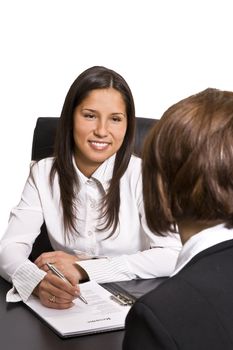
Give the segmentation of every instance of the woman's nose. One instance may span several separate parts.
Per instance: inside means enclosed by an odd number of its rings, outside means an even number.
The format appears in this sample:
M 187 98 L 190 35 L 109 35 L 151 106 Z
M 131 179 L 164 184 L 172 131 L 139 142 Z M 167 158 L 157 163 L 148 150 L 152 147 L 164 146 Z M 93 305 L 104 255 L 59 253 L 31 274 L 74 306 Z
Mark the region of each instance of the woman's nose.
M 107 123 L 98 121 L 95 128 L 94 132 L 97 136 L 102 137 L 103 137 L 107 136 L 108 132 L 107 127 Z

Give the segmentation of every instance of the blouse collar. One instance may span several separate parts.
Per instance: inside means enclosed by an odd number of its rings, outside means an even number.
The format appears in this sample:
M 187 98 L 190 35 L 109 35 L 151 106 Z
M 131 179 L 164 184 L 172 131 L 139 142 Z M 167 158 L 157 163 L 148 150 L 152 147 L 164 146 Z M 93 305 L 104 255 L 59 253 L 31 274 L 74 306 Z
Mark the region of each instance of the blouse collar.
M 196 255 L 202 251 L 224 241 L 233 239 L 233 229 L 227 229 L 223 223 L 218 225 L 214 226 L 201 231 L 190 238 L 185 243 L 182 248 L 178 257 L 177 264 L 172 276 L 176 274 Z
M 75 157 L 73 155 L 73 164 L 75 169 L 82 184 L 88 183 L 89 182 L 93 180 L 99 184 L 101 184 L 105 191 L 106 191 L 109 186 L 109 183 L 112 178 L 116 154 L 114 154 L 109 158 L 102 163 L 91 176 L 92 177 L 87 177 L 81 172 L 77 166 L 75 161 Z

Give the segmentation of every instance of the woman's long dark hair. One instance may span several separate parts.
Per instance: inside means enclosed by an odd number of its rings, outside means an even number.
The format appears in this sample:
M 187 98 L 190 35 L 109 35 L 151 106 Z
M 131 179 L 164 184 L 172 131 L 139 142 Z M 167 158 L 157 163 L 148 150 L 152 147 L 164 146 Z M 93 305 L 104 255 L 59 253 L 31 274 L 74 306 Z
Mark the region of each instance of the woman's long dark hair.
M 123 77 L 114 71 L 101 66 L 95 66 L 86 70 L 78 76 L 71 86 L 65 99 L 58 125 L 55 144 L 54 162 L 50 174 L 50 183 L 52 187 L 55 174 L 58 174 L 61 196 L 61 202 L 63 210 L 64 227 L 66 236 L 70 232 L 73 234 L 78 233 L 76 228 L 75 221 L 77 217 L 75 204 L 76 200 L 75 196 L 79 187 L 79 181 L 73 163 L 74 146 L 73 131 L 73 120 L 74 110 L 88 95 L 93 90 L 100 89 L 113 88 L 120 92 L 126 105 L 127 121 L 127 129 L 123 143 L 116 155 L 112 179 L 106 195 L 103 201 L 102 212 L 105 219 L 105 223 L 101 230 L 106 230 L 111 228 L 111 234 L 114 233 L 118 224 L 118 217 L 120 205 L 120 195 L 119 182 L 126 170 L 133 150 L 135 126 L 135 109 L 133 97 L 130 89 Z

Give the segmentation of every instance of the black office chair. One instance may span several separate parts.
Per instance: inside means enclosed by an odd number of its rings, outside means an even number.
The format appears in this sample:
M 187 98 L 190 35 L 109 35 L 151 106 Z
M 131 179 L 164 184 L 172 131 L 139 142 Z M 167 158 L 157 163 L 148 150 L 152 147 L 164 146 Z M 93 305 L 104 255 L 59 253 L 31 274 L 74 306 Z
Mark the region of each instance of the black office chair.
M 56 130 L 59 118 L 51 117 L 39 117 L 37 121 L 34 131 L 32 149 L 32 154 L 31 156 L 32 160 L 39 160 L 53 155 Z M 142 146 L 146 135 L 151 127 L 154 125 L 157 120 L 148 118 L 136 118 L 136 130 L 134 150 L 135 154 L 139 156 L 141 155 Z M 53 250 L 50 243 L 48 237 L 45 222 L 41 228 L 41 234 L 39 235 L 34 243 L 32 251 L 30 256 L 30 260 L 33 261 L 43 252 L 51 251 Z

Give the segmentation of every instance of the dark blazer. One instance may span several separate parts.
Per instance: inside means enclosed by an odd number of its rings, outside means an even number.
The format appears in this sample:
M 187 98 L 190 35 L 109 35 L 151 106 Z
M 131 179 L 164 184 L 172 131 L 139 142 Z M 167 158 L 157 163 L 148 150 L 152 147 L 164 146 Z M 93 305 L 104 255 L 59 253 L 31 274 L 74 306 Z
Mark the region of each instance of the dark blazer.
M 126 331 L 123 346 L 123 350 L 178 350 L 233 350 L 233 240 L 229 240 L 216 245 L 203 251 L 195 256 L 178 274 L 170 278 L 164 282 L 157 288 L 145 295 L 137 301 L 128 314 L 126 321 Z

